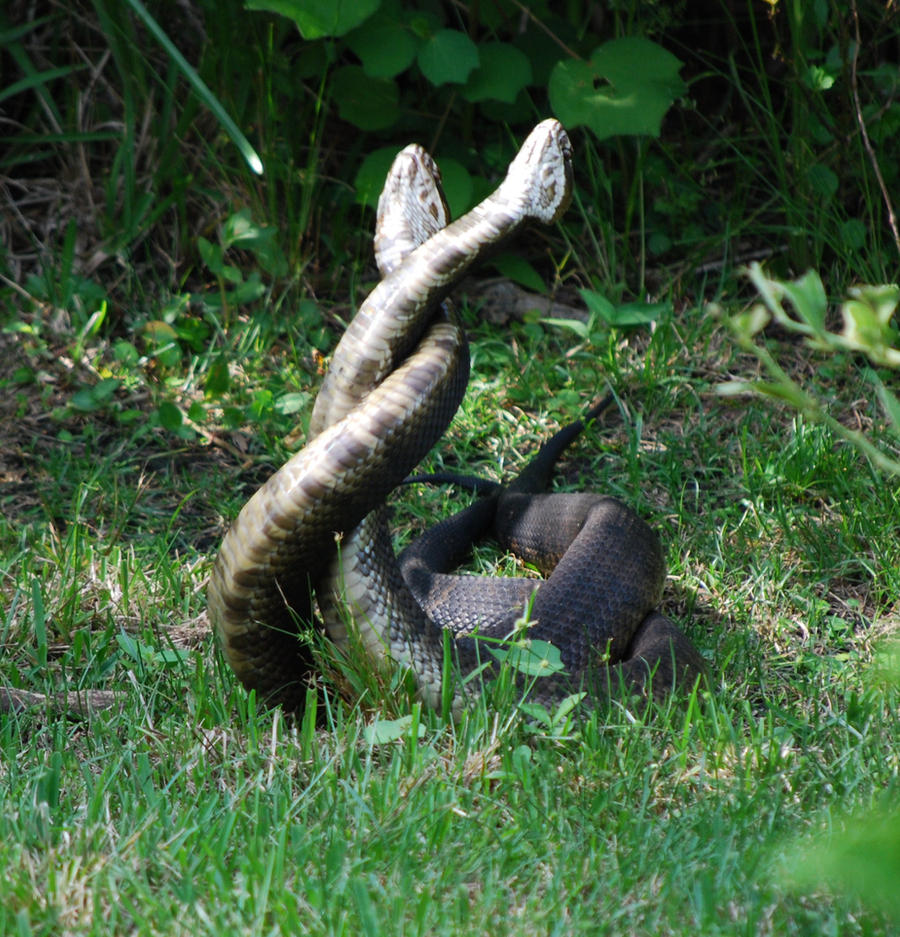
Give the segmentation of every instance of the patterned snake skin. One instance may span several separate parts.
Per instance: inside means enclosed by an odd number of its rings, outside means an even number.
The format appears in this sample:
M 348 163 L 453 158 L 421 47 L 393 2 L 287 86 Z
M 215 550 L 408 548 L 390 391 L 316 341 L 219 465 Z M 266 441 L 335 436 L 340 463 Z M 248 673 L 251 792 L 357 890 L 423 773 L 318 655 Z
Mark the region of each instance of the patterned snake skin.
M 295 707 L 302 701 L 311 657 L 297 634 L 313 622 L 313 596 L 332 641 L 345 646 L 351 628 L 374 659 L 389 658 L 412 671 L 423 700 L 433 708 L 442 705 L 444 627 L 453 632 L 456 672 L 468 672 L 487 656 L 480 637 L 506 638 L 526 605 L 531 604 L 529 635 L 559 646 L 568 676 L 538 683 L 539 695 L 550 700 L 581 686 L 604 693 L 613 675 L 641 689 L 652 671 L 656 694 L 703 672 L 703 660 L 680 631 L 656 611 L 665 574 L 658 537 L 636 514 L 614 499 L 589 494 L 539 495 L 558 453 L 582 426 L 579 422 L 556 436 L 518 479 L 423 535 L 399 560 L 393 553 L 383 503 L 445 431 L 462 398 L 468 378 L 468 353 L 462 329 L 442 299 L 473 263 L 528 222 L 554 223 L 566 208 L 571 194 L 571 147 L 563 128 L 553 119 L 539 124 L 527 139 L 497 191 L 466 215 L 449 225 L 436 165 L 420 146 L 407 147 L 395 160 L 379 203 L 375 247 L 382 280 L 359 309 L 337 347 L 313 410 L 308 443 L 252 496 L 225 537 L 208 586 L 209 614 L 227 659 L 243 683 L 271 701 Z M 448 575 L 475 538 L 487 532 L 550 575 L 544 583 Z M 466 703 L 458 682 L 452 690 L 455 715 Z

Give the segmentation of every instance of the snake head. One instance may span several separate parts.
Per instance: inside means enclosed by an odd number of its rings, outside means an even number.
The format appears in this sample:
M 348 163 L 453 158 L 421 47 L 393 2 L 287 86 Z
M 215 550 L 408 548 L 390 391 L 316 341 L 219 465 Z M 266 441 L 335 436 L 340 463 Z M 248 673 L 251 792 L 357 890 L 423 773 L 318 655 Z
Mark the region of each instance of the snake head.
M 449 211 L 442 188 L 440 171 L 434 159 L 419 144 L 410 144 L 395 157 L 386 179 L 377 207 L 374 247 L 377 265 L 383 277 L 394 271 L 413 250 L 447 225 L 449 218 Z
M 556 119 L 547 119 L 538 124 L 529 135 L 511 164 L 501 188 L 522 201 L 522 211 L 529 217 L 547 224 L 552 224 L 562 216 L 571 199 L 573 181 L 572 158 L 572 147 L 566 131 Z

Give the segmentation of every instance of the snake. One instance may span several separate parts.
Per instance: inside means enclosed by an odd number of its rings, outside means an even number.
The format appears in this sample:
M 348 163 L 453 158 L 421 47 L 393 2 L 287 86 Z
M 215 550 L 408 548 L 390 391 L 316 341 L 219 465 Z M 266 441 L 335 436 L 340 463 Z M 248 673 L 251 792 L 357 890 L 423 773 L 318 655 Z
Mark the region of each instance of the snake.
M 653 694 L 693 681 L 706 670 L 703 659 L 680 629 L 657 610 L 666 574 L 659 537 L 632 509 L 612 497 L 585 493 L 542 493 L 554 460 L 585 423 L 579 420 L 553 437 L 519 477 L 421 535 L 398 559 L 393 549 L 385 502 L 445 432 L 461 401 L 470 375 L 464 330 L 446 296 L 472 265 L 529 223 L 553 224 L 570 203 L 573 176 L 571 143 L 562 125 L 551 119 L 539 123 L 525 141 L 497 189 L 465 215 L 450 223 L 436 163 L 422 147 L 410 144 L 395 159 L 377 207 L 375 251 L 381 279 L 361 305 L 339 341 L 313 407 L 306 443 L 250 497 L 225 535 L 211 573 L 207 593 L 209 617 L 227 661 L 245 687 L 292 710 L 302 705 L 314 656 L 307 636 L 320 618 L 330 639 L 343 648 L 358 640 L 372 660 L 410 670 L 423 703 L 437 709 L 449 697 L 456 717 L 467 705 L 465 674 L 484 671 L 490 640 L 502 645 L 527 612 L 527 641 L 545 641 L 559 648 L 565 673 L 539 685 L 547 700 L 588 686 L 588 696 L 601 696 L 614 680 Z M 454 575 L 453 570 L 475 539 L 487 532 L 546 574 L 544 581 Z M 448 631 L 453 667 L 444 666 Z

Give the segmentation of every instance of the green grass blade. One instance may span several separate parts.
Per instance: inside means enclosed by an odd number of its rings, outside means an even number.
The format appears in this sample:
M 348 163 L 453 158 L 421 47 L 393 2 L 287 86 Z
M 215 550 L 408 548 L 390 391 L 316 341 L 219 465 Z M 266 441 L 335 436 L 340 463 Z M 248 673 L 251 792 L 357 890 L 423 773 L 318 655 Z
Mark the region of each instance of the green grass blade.
M 22 92 L 45 85 L 59 78 L 65 77 L 73 72 L 81 70 L 86 66 L 62 66 L 35 73 L 28 76 L 0 90 L 0 102 L 1 102 Z
M 197 94 L 217 119 L 238 148 L 251 170 L 258 175 L 263 175 L 263 164 L 258 154 L 216 97 L 196 71 L 188 62 L 139 0 L 128 0 L 129 5 L 142 20 L 185 76 Z

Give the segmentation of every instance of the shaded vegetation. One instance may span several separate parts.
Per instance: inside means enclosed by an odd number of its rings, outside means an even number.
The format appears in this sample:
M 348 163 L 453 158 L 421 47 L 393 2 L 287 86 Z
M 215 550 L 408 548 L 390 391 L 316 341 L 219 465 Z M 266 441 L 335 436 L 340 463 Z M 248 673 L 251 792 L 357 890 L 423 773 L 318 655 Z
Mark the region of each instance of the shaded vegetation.
M 898 485 L 834 426 L 859 434 L 897 461 L 896 371 L 848 346 L 831 353 L 803 342 L 803 310 L 787 302 L 789 321 L 760 322 L 748 334 L 832 420 L 748 393 L 767 373 L 763 357 L 737 342 L 727 322 L 752 313 L 759 283 L 786 283 L 815 268 L 822 286 L 822 330 L 836 336 L 851 287 L 895 280 L 899 251 L 890 193 L 898 191 L 898 21 L 893 4 L 568 4 L 563 18 L 544 4 L 384 3 L 377 19 L 339 35 L 305 39 L 287 18 L 226 3 L 148 4 L 148 9 L 259 153 L 266 172 L 258 175 L 129 3 L 12 3 L 0 12 L 0 685 L 43 694 L 91 687 L 122 691 L 115 708 L 80 722 L 44 708 L 0 715 L 0 856 L 6 869 L 0 920 L 2 933 L 415 933 L 890 934 L 895 906 L 854 885 L 854 898 L 790 884 L 783 838 L 845 824 L 855 836 L 896 815 L 900 766 L 897 685 L 873 664 L 881 639 L 897 631 L 900 570 Z M 530 125 L 552 112 L 555 66 L 605 68 L 597 51 L 622 38 L 647 40 L 679 61 L 658 136 L 574 130 L 578 195 L 560 230 L 533 232 L 463 286 L 474 376 L 458 418 L 427 462 L 508 479 L 540 441 L 612 385 L 620 413 L 582 438 L 557 473 L 561 487 L 610 491 L 660 527 L 671 568 L 664 604 L 716 667 L 711 695 L 652 715 L 615 708 L 601 721 L 534 725 L 509 700 L 489 701 L 458 728 L 418 712 L 401 677 L 354 681 L 335 664 L 300 724 L 256 706 L 223 666 L 205 627 L 205 578 L 221 535 L 246 498 L 303 439 L 309 409 L 339 330 L 376 279 L 370 244 L 380 162 L 414 139 L 439 156 L 457 213 L 489 190 Z M 461 503 L 456 492 L 409 490 L 394 499 L 400 539 Z M 480 56 L 465 81 L 447 80 L 423 50 L 447 30 L 465 37 Z M 378 63 L 377 33 L 410 37 L 403 65 Z M 356 96 L 360 70 L 383 91 L 378 126 Z M 509 572 L 516 564 L 482 547 L 472 567 Z M 897 350 L 894 311 L 876 329 L 884 350 Z M 763 261 L 767 281 L 742 276 L 749 262 Z M 890 868 L 890 847 L 877 842 L 871 855 Z M 514 284 L 498 305 L 486 287 Z M 519 63 L 492 72 L 480 57 Z

